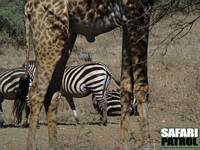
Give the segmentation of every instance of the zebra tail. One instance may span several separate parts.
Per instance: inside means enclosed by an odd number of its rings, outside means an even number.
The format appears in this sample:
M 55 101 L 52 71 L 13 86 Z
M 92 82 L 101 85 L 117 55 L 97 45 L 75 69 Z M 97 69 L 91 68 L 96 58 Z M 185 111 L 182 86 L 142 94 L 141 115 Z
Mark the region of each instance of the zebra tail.
M 120 86 L 120 81 L 115 78 L 112 73 L 106 65 L 102 64 L 100 64 L 105 66 L 105 70 L 111 77 L 117 85 L 119 88 Z
M 13 111 L 12 111 L 15 116 L 17 120 L 17 123 L 20 123 L 22 119 L 22 113 L 24 109 L 26 104 L 26 100 L 29 89 L 30 76 L 27 73 L 25 76 L 21 77 L 20 81 L 19 82 L 19 87 L 18 94 L 14 102 Z

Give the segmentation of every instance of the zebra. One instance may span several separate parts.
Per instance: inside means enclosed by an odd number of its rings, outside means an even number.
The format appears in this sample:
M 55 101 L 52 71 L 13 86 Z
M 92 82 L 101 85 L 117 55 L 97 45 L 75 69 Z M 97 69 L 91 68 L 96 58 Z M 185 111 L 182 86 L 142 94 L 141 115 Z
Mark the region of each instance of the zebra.
M 108 116 L 116 116 L 121 115 L 121 100 L 120 93 L 119 89 L 115 90 L 111 90 L 107 91 L 106 95 L 107 103 L 107 112 Z M 135 115 L 135 116 L 139 115 L 137 109 L 136 104 L 136 100 L 134 94 L 131 99 L 130 116 Z M 100 112 L 100 109 L 96 99 L 92 94 L 92 102 L 93 106 L 97 112 Z
M 66 66 L 65 68 L 60 90 L 61 96 L 65 97 L 66 101 L 67 100 L 70 107 L 73 112 L 73 115 L 75 119 L 77 124 L 79 124 L 79 121 L 74 102 L 73 98 L 81 98 L 87 96 L 91 94 L 95 97 L 101 111 L 100 113 L 101 117 L 100 118 L 104 126 L 107 122 L 107 102 L 105 97 L 107 88 L 110 82 L 111 78 L 115 81 L 115 82 L 119 87 L 119 81 L 116 80 L 113 76 L 111 72 L 106 65 L 101 63 L 95 62 L 90 62 L 85 64 L 74 66 Z M 35 65 L 34 63 L 30 64 L 28 61 L 29 64 L 27 65 L 30 73 L 31 72 L 32 72 L 31 65 Z
M 116 80 L 113 76 L 111 72 L 108 67 L 104 64 L 96 62 L 91 62 L 85 64 L 74 66 L 66 66 L 65 68 L 61 86 L 60 90 L 61 94 L 61 96 L 64 96 L 68 102 L 69 105 L 73 112 L 73 114 L 77 124 L 79 123 L 79 121 L 75 106 L 73 99 L 75 96 L 75 98 L 79 98 L 87 96 L 91 94 L 95 97 L 101 111 L 100 110 L 100 115 L 101 115 L 100 119 L 105 126 L 107 123 L 107 110 L 106 91 L 111 79 L 112 78 L 118 86 L 120 82 Z
M 25 68 L 20 68 L 10 69 L 0 68 L 0 126 L 3 127 L 4 121 L 3 116 L 3 112 L 2 103 L 4 100 L 5 99 L 10 100 L 14 100 L 14 102 L 13 113 L 15 114 L 17 121 L 17 123 L 21 122 L 22 118 L 22 112 L 24 107 L 25 107 L 26 115 L 26 119 L 25 119 L 23 124 L 24 124 L 28 121 L 28 117 L 30 110 L 30 109 L 26 104 L 29 85 L 30 79 L 30 77 L 28 73 Z

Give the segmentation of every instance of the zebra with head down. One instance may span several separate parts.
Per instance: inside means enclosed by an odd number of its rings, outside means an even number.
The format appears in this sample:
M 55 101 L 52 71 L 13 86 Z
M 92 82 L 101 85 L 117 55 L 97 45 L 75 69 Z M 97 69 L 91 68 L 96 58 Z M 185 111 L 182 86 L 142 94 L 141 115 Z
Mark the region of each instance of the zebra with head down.
M 107 105 L 107 114 L 110 116 L 116 116 L 121 115 L 122 106 L 121 105 L 121 101 L 120 90 L 118 89 L 114 90 L 111 90 L 107 91 L 106 95 Z M 138 115 L 138 113 L 137 109 L 135 96 L 133 95 L 131 99 L 131 106 L 129 110 L 130 114 L 130 116 L 134 115 Z M 92 94 L 92 102 L 94 107 L 96 111 L 100 113 L 100 111 L 101 111 L 97 102 L 96 97 L 95 98 Z

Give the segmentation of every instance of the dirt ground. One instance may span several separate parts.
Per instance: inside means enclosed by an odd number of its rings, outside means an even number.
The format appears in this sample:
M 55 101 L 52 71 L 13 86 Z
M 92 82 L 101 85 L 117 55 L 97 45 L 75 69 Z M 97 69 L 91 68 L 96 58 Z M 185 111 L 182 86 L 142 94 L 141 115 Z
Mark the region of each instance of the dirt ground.
M 164 44 L 160 44 L 170 31 L 169 27 L 170 19 L 166 19 L 154 27 L 151 31 L 149 45 L 148 71 L 150 87 L 149 118 L 150 124 L 151 140 L 155 150 L 160 150 L 160 129 L 164 127 L 200 127 L 200 55 L 200 22 L 198 22 L 194 25 L 189 34 L 181 39 L 170 44 L 168 48 L 167 53 L 163 55 L 165 51 Z M 58 132 L 59 142 L 62 148 L 68 150 L 115 150 L 119 145 L 119 129 L 120 117 L 108 117 L 108 127 L 99 126 L 99 117 L 91 105 L 91 96 L 75 100 L 81 124 L 77 126 L 74 126 L 75 121 L 73 119 L 71 111 L 67 111 L 67 105 L 64 100 L 60 102 L 58 117 Z M 120 78 L 121 56 L 121 34 L 119 30 L 116 30 L 112 32 L 102 35 L 96 38 L 96 42 L 92 43 L 87 43 L 84 37 L 79 37 L 76 43 L 76 46 L 70 59 L 68 64 L 79 64 L 84 62 L 78 58 L 80 52 L 86 52 L 90 53 L 92 60 L 102 62 L 109 66 L 112 72 L 118 79 Z M 6 128 L 0 129 L 0 150 L 6 150 L 25 149 L 26 145 L 27 129 L 14 126 L 14 120 L 11 112 L 13 101 L 5 101 L 3 104 L 5 114 Z M 0 67 L 14 68 L 21 65 L 25 59 L 25 51 L 21 49 L 17 49 L 10 46 L 5 47 L 3 45 L 0 50 Z M 139 130 L 138 117 L 130 117 L 130 124 L 129 137 L 130 141 L 129 148 L 137 150 L 139 148 L 141 140 Z M 48 141 L 47 128 L 44 111 L 42 111 L 40 117 L 40 127 L 37 132 L 37 148 L 43 150 L 48 149 Z M 109 88 L 116 88 L 113 82 Z

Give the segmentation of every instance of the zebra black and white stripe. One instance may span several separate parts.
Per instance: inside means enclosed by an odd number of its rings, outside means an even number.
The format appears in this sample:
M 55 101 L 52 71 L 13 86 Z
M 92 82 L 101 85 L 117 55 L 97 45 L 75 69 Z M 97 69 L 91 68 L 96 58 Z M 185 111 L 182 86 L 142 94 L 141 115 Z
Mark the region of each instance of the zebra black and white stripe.
M 121 99 L 119 89 L 115 90 L 113 90 L 107 91 L 106 95 L 107 103 L 107 113 L 110 117 L 111 116 L 121 115 Z M 134 96 L 134 94 L 131 99 L 130 116 L 134 115 L 138 115 L 136 104 L 136 100 Z M 92 102 L 95 109 L 96 109 L 99 113 L 100 109 L 97 102 L 96 98 L 93 95 L 92 98 Z
M 11 100 L 15 100 L 14 103 L 13 113 L 15 113 L 16 117 L 18 122 L 21 122 L 23 106 L 24 108 L 26 100 L 27 93 L 28 95 L 28 90 L 30 78 L 26 69 L 22 68 L 8 69 L 1 68 L 0 71 L 0 123 L 2 126 L 4 121 L 3 117 L 3 113 L 2 102 L 5 100 L 3 99 Z M 26 108 L 26 112 L 27 111 L 30 109 Z M 28 115 L 25 116 L 28 117 Z

